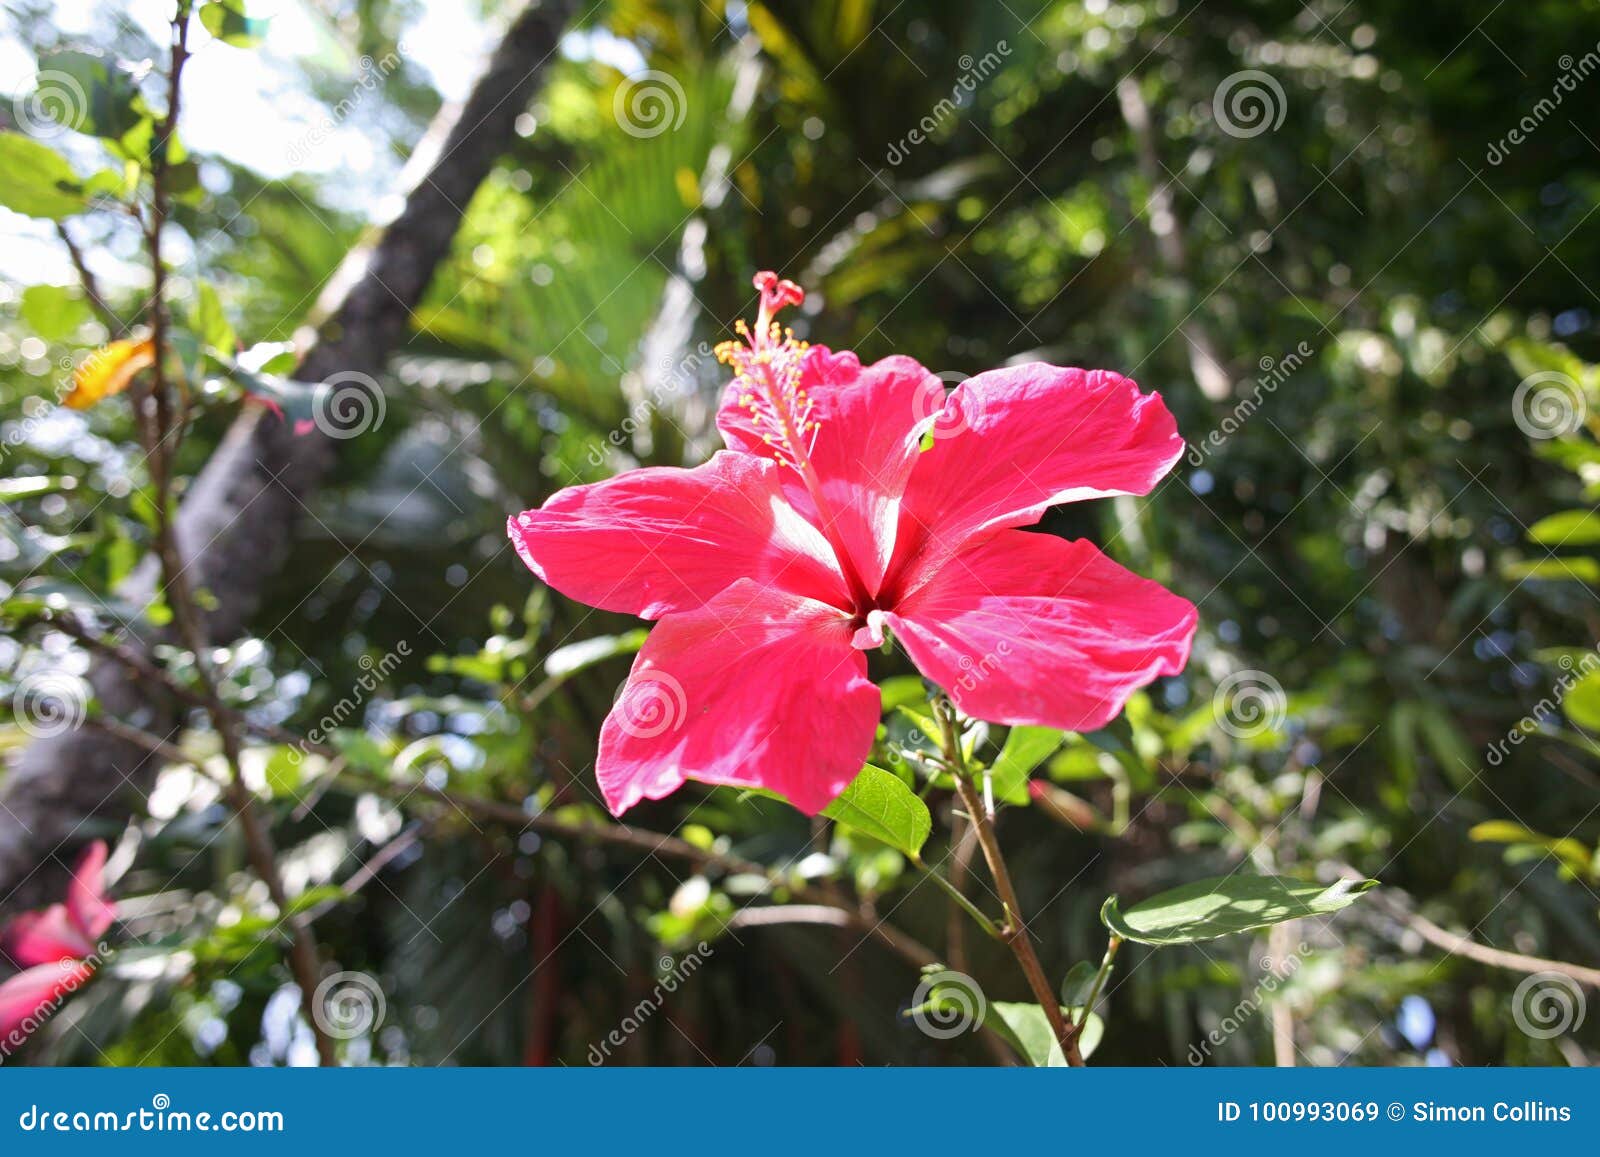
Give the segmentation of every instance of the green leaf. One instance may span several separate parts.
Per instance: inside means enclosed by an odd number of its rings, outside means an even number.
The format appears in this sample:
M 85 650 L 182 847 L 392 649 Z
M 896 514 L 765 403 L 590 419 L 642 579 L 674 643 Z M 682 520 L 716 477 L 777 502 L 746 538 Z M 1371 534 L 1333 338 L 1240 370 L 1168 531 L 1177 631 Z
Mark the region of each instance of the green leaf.
M 11 502 L 61 491 L 75 489 L 78 480 L 71 476 L 23 476 L 11 478 L 0 478 L 0 501 Z
M 1600 585 L 1600 562 L 1587 557 L 1554 558 L 1508 563 L 1501 570 L 1505 577 L 1515 580 L 1532 578 L 1536 579 L 1583 582 L 1593 585 Z
M 991 766 L 989 771 L 995 796 L 1007 803 L 1025 805 L 1029 802 L 1027 783 L 1029 775 L 1060 746 L 1064 739 L 1064 733 L 1051 728 L 1031 726 L 1015 726 L 1010 729 L 1001 751 Z
M 645 642 L 648 632 L 642 628 L 619 635 L 594 637 L 558 648 L 549 654 L 544 663 L 544 670 L 547 676 L 565 678 L 595 664 L 613 657 L 637 652 Z
M 1190 943 L 1253 930 L 1294 919 L 1326 915 L 1345 908 L 1366 891 L 1377 884 L 1377 880 L 1340 881 L 1328 887 L 1286 877 L 1235 875 L 1201 880 L 1154 896 L 1123 912 L 1115 895 L 1107 899 L 1101 911 L 1102 922 L 1112 933 L 1124 939 L 1151 945 L 1166 945 Z
M 60 341 L 75 333 L 81 325 L 91 319 L 92 313 L 77 287 L 49 285 L 28 286 L 22 293 L 19 308 L 21 319 L 46 341 Z
M 131 75 L 105 56 L 74 50 L 66 50 L 39 56 L 39 86 L 32 98 L 60 124 L 75 131 L 119 142 L 132 131 L 150 122 L 144 102 Z
M 848 827 L 874 837 L 915 859 L 931 832 L 931 815 L 922 800 L 894 774 L 868 763 L 858 776 L 833 803 L 823 810 L 822 814 Z
M 189 322 L 202 343 L 224 356 L 232 356 L 238 344 L 235 333 L 227 318 L 215 289 L 208 282 L 200 281 L 197 285 L 197 295 Z
M 200 8 L 200 21 L 211 35 L 231 46 L 242 48 L 255 47 L 266 34 L 268 21 L 249 17 L 245 14 L 244 5 L 236 0 L 211 0 Z
M 1572 723 L 1589 730 L 1600 730 L 1600 672 L 1589 672 L 1572 686 L 1561 701 L 1563 711 Z
M 1096 966 L 1086 961 L 1080 961 L 1072 966 L 1062 981 L 1060 990 L 1063 1004 L 1075 1006 L 1081 1005 L 1086 1001 L 1098 971 Z
M 287 747 L 278 747 L 272 751 L 264 767 L 264 779 L 271 796 L 276 799 L 297 799 L 302 779 L 303 758 L 299 752 Z
M 986 1009 L 984 1023 L 1004 1039 L 1035 1067 L 1065 1067 L 1066 1061 L 1043 1009 L 1038 1004 L 1017 1002 L 991 1002 Z M 1079 1052 L 1086 1059 L 1094 1052 L 1103 1037 L 1104 1025 L 1100 1017 L 1091 1013 L 1086 1020 L 1078 1041 Z M 1063 1012 L 1070 1019 L 1076 1017 L 1078 1010 L 1064 1007 Z
M 1539 520 L 1529 529 L 1528 538 L 1534 542 L 1551 547 L 1585 545 L 1600 543 L 1600 514 L 1589 510 L 1575 509 L 1555 513 Z
M 13 132 L 2 132 L 0 136 L 0 170 L 6 175 L 0 182 L 0 205 L 27 216 L 52 220 L 60 220 L 84 209 L 86 205 L 81 184 L 75 172 L 65 158 L 40 142 Z

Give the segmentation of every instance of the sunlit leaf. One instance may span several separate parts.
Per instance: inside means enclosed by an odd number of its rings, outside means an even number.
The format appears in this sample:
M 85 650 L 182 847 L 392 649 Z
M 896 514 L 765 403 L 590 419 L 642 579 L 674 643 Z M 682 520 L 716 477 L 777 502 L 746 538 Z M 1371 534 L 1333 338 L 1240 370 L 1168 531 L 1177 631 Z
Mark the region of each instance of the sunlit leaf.
M 1328 886 L 1289 878 L 1238 874 L 1201 880 L 1159 894 L 1123 911 L 1116 896 L 1109 897 L 1102 908 L 1101 920 L 1110 931 L 1124 939 L 1152 945 L 1168 945 L 1190 943 L 1253 930 L 1294 919 L 1324 916 L 1345 908 L 1378 882 L 1374 880 L 1342 880 Z
M 48 146 L 14 132 L 0 132 L 0 171 L 5 175 L 0 181 L 0 205 L 27 216 L 56 220 L 67 217 L 84 209 L 86 204 L 81 183 L 68 161 Z
M 874 837 L 913 857 L 919 854 L 931 831 L 931 817 L 927 807 L 899 778 L 884 769 L 868 764 L 837 799 L 821 813 L 844 825 Z

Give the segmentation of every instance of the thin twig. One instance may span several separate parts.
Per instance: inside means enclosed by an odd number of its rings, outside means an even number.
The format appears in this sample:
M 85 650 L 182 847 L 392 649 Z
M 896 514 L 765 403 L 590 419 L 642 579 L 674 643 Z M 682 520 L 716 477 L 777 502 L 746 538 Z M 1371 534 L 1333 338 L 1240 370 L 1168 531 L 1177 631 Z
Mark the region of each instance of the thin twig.
M 96 276 L 88 266 L 84 253 L 62 220 L 55 223 L 56 232 L 67 250 L 72 264 L 77 273 L 83 290 L 92 309 L 107 328 L 109 334 L 114 337 L 124 332 L 127 326 L 110 306 L 102 293 Z
M 184 418 L 174 421 L 166 371 L 168 316 L 164 294 L 166 273 L 161 241 L 167 213 L 167 180 L 170 169 L 170 149 L 179 121 L 191 2 L 180 0 L 172 24 L 172 42 L 166 112 L 151 143 L 152 198 L 146 240 L 152 267 L 150 316 L 155 357 L 151 374 L 149 428 L 140 419 L 156 502 L 155 546 L 162 572 L 164 590 L 180 639 L 192 654 L 201 695 L 220 740 L 231 775 L 225 792 L 243 830 L 250 862 L 291 932 L 289 963 L 303 998 L 303 1006 L 324 1067 L 338 1064 L 334 1042 L 320 1023 L 315 1003 L 321 968 L 317 949 L 304 914 L 292 912 L 269 829 L 256 812 L 253 797 L 243 779 L 239 738 L 230 709 L 222 702 L 208 656 L 208 643 L 173 526 L 171 483 Z M 144 411 L 144 397 L 134 396 L 134 406 Z

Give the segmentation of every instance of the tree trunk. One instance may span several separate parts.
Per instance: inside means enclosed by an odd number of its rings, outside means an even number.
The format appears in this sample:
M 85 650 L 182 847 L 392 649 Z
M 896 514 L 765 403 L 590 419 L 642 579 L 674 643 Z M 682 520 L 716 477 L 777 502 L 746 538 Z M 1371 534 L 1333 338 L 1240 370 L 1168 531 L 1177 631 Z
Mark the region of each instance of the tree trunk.
M 325 317 L 295 376 L 302 381 L 323 382 L 338 374 L 376 376 L 406 337 L 411 319 L 477 188 L 514 137 L 514 121 L 526 109 L 575 6 L 575 0 L 533 0 L 512 24 L 465 103 L 442 109 L 407 164 L 405 208 L 375 239 L 352 250 L 324 291 L 319 307 Z M 291 425 L 259 405 L 246 408 L 188 490 L 177 515 L 176 530 L 193 584 L 217 596 L 205 623 L 208 638 L 221 644 L 241 635 L 288 555 L 299 513 L 327 475 L 340 443 L 317 429 L 297 437 Z M 74 847 L 139 810 L 155 766 L 147 751 L 91 728 L 83 727 L 31 744 L 0 784 L 0 915 L 56 898 Z M 170 739 L 183 717 L 159 688 L 132 677 L 124 666 L 97 656 L 88 678 L 104 711 Z M 146 558 L 117 593 L 135 606 L 149 605 L 160 578 L 155 559 Z M 158 635 L 130 630 L 128 644 L 146 654 Z

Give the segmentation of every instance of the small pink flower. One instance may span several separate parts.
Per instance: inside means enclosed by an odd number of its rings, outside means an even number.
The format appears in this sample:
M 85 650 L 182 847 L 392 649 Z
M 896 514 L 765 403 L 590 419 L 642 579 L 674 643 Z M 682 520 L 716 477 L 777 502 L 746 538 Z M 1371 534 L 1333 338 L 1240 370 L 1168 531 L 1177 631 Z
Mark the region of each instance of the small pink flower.
M 65 902 L 15 917 L 0 935 L 0 951 L 23 970 L 0 983 L 0 1045 L 26 1022 L 77 990 L 94 972 L 102 938 L 115 919 L 116 907 L 104 894 L 103 877 L 108 850 L 104 841 L 94 841 L 85 850 L 73 871 Z
M 1053 504 L 1111 495 L 1147 493 L 1182 454 L 1174 422 L 1161 400 L 1118 374 L 1033 364 L 985 372 L 960 383 L 938 407 L 927 400 L 941 383 L 910 357 L 893 356 L 863 368 L 855 356 L 797 341 L 772 319 L 779 308 L 802 301 L 800 287 L 763 272 L 758 323 L 717 352 L 735 371 L 716 419 L 728 447 L 699 468 L 641 468 L 597 484 L 569 488 L 507 522 L 511 538 L 529 569 L 566 595 L 596 607 L 659 620 L 601 732 L 596 772 L 607 804 L 618 815 L 643 798 L 660 799 L 690 779 L 709 784 L 768 788 L 813 815 L 850 784 L 870 752 L 881 709 L 864 654 L 892 632 L 917 667 L 973 718 L 1087 731 L 1108 724 L 1140 686 L 1183 669 L 1197 621 L 1192 604 L 1113 562 L 1090 543 L 1025 532 Z

